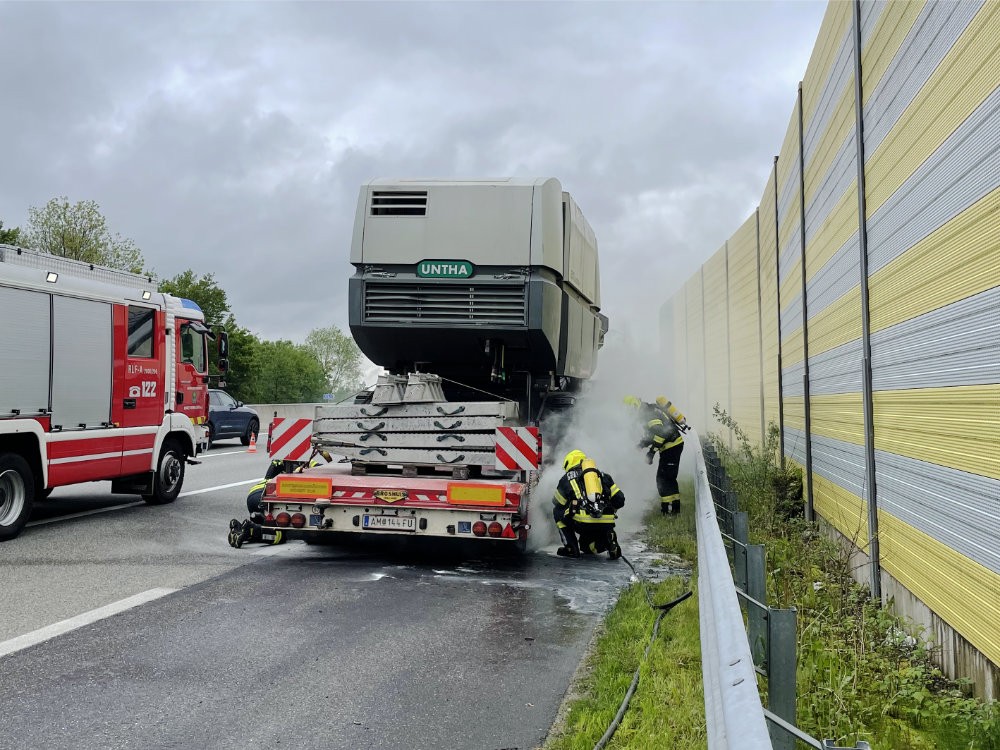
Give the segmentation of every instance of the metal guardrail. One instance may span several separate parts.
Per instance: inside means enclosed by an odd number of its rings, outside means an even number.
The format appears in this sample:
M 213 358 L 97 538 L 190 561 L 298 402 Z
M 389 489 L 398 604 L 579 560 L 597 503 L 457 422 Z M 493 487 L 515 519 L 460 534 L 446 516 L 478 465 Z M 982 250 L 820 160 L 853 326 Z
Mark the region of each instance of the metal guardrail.
M 819 741 L 796 728 L 796 609 L 780 609 L 767 606 L 764 545 L 749 545 L 747 512 L 738 511 L 738 501 L 719 460 L 710 447 L 711 463 L 707 462 L 700 440 L 691 440 L 696 446 L 696 523 L 698 552 L 700 631 L 703 660 L 703 677 L 709 750 L 755 750 L 762 747 L 772 750 L 794 750 L 797 741 L 819 750 L 849 750 L 837 747 L 833 740 Z M 768 684 L 768 708 L 763 708 L 755 675 L 765 676 Z M 859 741 L 853 750 L 869 750 L 868 742 Z M 732 548 L 732 569 L 726 548 L 727 542 Z M 740 602 L 746 607 L 746 630 Z
M 696 446 L 696 504 L 695 508 L 698 558 L 698 575 L 700 630 L 703 664 L 703 677 L 709 750 L 736 748 L 743 750 L 768 750 L 772 748 L 758 689 L 754 666 L 727 554 L 722 540 L 700 440 L 686 441 Z

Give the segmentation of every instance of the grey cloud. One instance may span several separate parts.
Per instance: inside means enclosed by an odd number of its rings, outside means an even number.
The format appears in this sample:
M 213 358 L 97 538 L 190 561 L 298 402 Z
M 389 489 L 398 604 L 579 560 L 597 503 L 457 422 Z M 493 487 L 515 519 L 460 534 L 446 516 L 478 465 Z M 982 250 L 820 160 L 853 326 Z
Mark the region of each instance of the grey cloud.
M 601 243 L 605 306 L 619 331 L 654 318 L 656 306 L 730 235 L 756 205 L 781 138 L 825 6 L 819 3 L 0 3 L 0 88 L 4 94 L 0 141 L 8 146 L 0 163 L 0 216 L 8 226 L 25 222 L 27 208 L 60 194 L 99 201 L 113 229 L 136 240 L 157 272 L 168 277 L 188 267 L 214 274 L 228 291 L 240 321 L 267 337 L 302 339 L 310 327 L 346 322 L 347 259 L 358 186 L 375 176 L 556 175 L 581 203 Z

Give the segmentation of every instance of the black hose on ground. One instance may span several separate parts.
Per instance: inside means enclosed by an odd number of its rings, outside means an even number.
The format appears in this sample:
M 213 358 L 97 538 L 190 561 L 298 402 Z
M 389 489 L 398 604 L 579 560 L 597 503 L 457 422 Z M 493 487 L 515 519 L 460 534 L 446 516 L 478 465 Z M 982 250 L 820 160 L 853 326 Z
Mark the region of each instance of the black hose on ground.
M 604 734 L 594 746 L 594 750 L 602 750 L 614 735 L 629 706 L 632 697 L 639 683 L 641 667 L 648 657 L 651 648 L 657 636 L 661 620 L 669 611 L 692 595 L 691 590 L 687 591 L 671 602 L 657 605 L 653 601 L 647 586 L 643 585 L 643 589 L 650 607 L 658 612 L 653 628 L 651 636 L 639 665 L 634 674 L 633 679 L 613 720 Z M 644 584 L 646 583 L 630 561 L 623 554 L 621 559 L 630 567 L 634 575 Z

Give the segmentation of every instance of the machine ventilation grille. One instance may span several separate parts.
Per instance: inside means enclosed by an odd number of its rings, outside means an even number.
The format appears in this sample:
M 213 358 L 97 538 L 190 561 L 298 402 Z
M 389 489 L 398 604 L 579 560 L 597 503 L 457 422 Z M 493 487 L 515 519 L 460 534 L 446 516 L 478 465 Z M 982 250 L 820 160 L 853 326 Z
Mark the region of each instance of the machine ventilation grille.
M 373 191 L 371 205 L 371 216 L 426 216 L 427 202 L 427 191 Z
M 366 322 L 405 322 L 526 326 L 526 284 L 510 284 L 428 283 L 368 282 L 365 286 L 364 305 Z

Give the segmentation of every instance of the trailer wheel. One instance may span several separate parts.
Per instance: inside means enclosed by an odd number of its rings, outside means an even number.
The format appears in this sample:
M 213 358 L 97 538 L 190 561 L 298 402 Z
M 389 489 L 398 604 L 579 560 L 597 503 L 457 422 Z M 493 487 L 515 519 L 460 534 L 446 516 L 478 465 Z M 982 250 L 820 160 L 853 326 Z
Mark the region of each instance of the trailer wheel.
M 176 499 L 182 486 L 185 472 L 185 454 L 175 439 L 166 439 L 162 446 L 156 472 L 153 479 L 153 494 L 142 496 L 147 503 L 155 505 L 171 503 Z
M 20 533 L 29 518 L 34 498 L 34 477 L 30 467 L 23 457 L 14 453 L 0 454 L 0 541 L 12 539 Z

